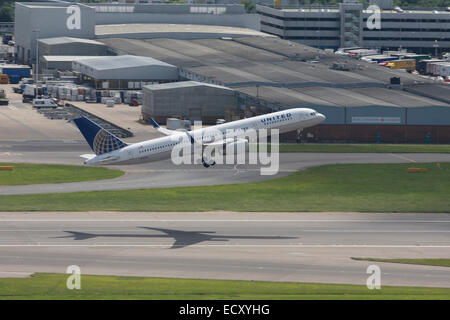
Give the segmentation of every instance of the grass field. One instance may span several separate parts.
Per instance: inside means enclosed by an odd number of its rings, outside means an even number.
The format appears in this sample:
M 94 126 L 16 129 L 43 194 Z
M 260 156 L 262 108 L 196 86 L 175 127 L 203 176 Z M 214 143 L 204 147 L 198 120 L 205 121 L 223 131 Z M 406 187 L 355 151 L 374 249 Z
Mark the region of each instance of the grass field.
M 450 145 L 412 145 L 404 144 L 400 145 L 392 144 L 297 144 L 293 143 L 291 144 L 280 144 L 279 149 L 280 152 L 314 152 L 337 153 L 450 153 Z
M 81 276 L 81 290 L 70 290 L 66 289 L 67 274 L 35 274 L 29 278 L 0 278 L 0 299 L 160 299 L 164 300 L 175 299 L 200 300 L 219 299 L 256 299 L 260 300 L 273 299 L 342 299 L 346 300 L 357 299 L 450 299 L 450 289 L 446 288 L 398 287 L 382 286 L 381 290 L 369 290 L 363 285 L 322 284 L 245 281 L 151 278 L 104 276 Z
M 312 168 L 281 178 L 260 182 L 242 184 L 196 187 L 185 187 L 139 190 L 108 191 L 56 194 L 0 196 L 0 211 L 211 211 L 218 210 L 241 211 L 271 211 L 276 212 L 305 211 L 416 212 L 450 212 L 450 163 L 442 163 L 440 169 L 433 163 L 422 164 L 352 164 L 330 165 Z M 412 166 L 429 168 L 427 173 L 408 173 L 407 168 Z
M 14 170 L 12 171 L 0 170 L 0 185 L 21 185 L 34 184 L 53 183 L 74 182 L 116 178 L 124 174 L 122 171 L 103 168 L 96 168 L 84 166 L 51 165 L 43 164 L 28 164 L 6 163 L 0 163 L 0 166 L 13 166 Z
M 391 259 L 369 258 L 352 258 L 353 260 L 366 261 L 382 262 L 393 263 L 409 264 L 424 265 L 435 266 L 446 267 L 450 267 L 450 259 L 439 259 L 435 258 L 431 259 Z

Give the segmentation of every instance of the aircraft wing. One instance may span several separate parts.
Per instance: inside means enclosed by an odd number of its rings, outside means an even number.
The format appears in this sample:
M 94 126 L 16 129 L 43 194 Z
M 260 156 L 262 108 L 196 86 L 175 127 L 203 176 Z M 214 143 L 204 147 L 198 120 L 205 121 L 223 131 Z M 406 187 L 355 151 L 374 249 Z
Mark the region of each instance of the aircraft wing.
M 238 139 L 236 140 L 232 138 L 226 138 L 228 139 L 217 140 L 219 141 L 214 141 L 210 143 L 205 143 L 202 145 L 207 146 L 225 146 L 230 143 L 233 143 L 240 140 L 246 140 L 244 139 Z
M 165 234 L 170 238 L 172 238 L 176 241 L 172 245 L 171 249 L 183 248 L 189 246 L 204 242 L 205 241 L 210 241 L 212 238 L 212 236 L 204 233 L 209 233 L 211 232 L 195 231 L 189 231 L 173 230 L 160 228 L 148 227 L 140 227 L 144 229 L 159 231 Z

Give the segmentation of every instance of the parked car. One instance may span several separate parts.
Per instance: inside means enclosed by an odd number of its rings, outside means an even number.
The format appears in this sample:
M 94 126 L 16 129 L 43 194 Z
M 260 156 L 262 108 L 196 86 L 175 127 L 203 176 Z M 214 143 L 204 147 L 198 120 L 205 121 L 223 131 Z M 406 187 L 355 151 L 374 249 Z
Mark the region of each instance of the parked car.
M 129 106 L 139 106 L 139 102 L 135 99 L 133 99 L 129 102 Z

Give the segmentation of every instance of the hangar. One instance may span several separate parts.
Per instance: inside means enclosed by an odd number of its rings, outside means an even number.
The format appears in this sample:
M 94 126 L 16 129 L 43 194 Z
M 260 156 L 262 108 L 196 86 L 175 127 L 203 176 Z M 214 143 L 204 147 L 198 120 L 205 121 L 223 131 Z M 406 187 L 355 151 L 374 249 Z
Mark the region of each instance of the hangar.
M 68 37 L 57 37 L 38 40 L 39 72 L 40 74 L 44 73 L 45 75 L 47 69 L 51 70 L 56 69 L 60 66 L 64 68 L 58 70 L 71 70 L 71 61 L 75 61 L 77 56 L 85 56 L 89 57 L 96 56 L 104 56 L 108 55 L 108 47 L 102 43 L 94 40 Z M 71 58 L 63 58 L 65 57 L 73 57 Z
M 119 56 L 95 57 L 74 61 L 71 69 L 79 74 L 84 82 L 89 82 L 94 89 L 111 89 L 116 90 L 139 89 L 145 84 L 171 82 L 178 80 L 178 68 L 170 64 L 148 57 L 129 55 Z
M 67 37 L 53 37 L 55 38 L 38 39 L 38 52 L 40 56 L 45 55 L 64 56 L 68 55 L 75 56 L 77 55 L 82 56 L 86 55 L 97 56 L 104 56 L 108 54 L 108 47 L 104 44 L 100 42 L 93 40 L 79 38 Z
M 201 120 L 205 123 L 215 123 L 216 119 L 224 117 L 224 112 L 230 114 L 236 113 L 237 109 L 237 96 L 234 90 L 221 86 L 200 82 L 190 81 L 177 82 L 144 86 L 143 88 L 144 96 L 144 102 L 142 108 L 142 113 L 144 120 L 150 116 L 165 124 L 167 118 L 176 116 L 194 121 Z
M 41 74 L 57 76 L 58 71 L 72 71 L 72 63 L 75 61 L 88 58 L 94 58 L 97 56 L 68 56 L 70 55 L 61 56 L 45 55 L 40 57 L 40 61 L 39 68 L 41 70 Z

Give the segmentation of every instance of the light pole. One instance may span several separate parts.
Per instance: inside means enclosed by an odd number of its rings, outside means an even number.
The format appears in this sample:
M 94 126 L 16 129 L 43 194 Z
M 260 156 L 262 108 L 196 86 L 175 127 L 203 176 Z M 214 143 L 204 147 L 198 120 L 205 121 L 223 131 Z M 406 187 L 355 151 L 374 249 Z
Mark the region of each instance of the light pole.
M 31 32 L 36 33 L 36 54 L 35 71 L 35 83 L 37 87 L 38 79 L 38 71 L 39 63 L 38 46 L 39 35 L 40 29 L 39 31 L 38 29 Z
M 438 57 L 438 46 L 439 48 L 438 40 L 435 40 L 434 43 L 433 47 L 435 48 L 435 57 Z

